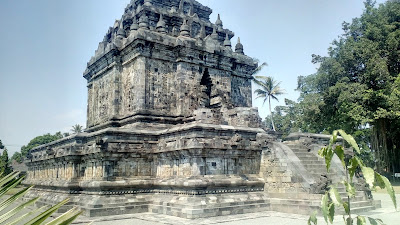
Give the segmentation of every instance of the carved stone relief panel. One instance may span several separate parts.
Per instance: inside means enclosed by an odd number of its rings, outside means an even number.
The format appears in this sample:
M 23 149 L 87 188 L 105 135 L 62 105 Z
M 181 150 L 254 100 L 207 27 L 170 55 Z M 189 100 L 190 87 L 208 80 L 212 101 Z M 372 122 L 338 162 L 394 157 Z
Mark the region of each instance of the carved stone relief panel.
M 101 77 L 93 81 L 92 85 L 89 91 L 88 112 L 88 124 L 92 126 L 97 125 L 108 120 L 112 115 L 113 98 L 112 94 L 115 90 L 114 77 L 115 75 L 110 71 L 105 74 Z
M 126 116 L 126 115 L 133 112 L 137 107 L 135 100 L 136 95 L 135 94 L 134 77 L 138 75 L 135 70 L 133 64 L 130 64 L 126 67 L 125 67 L 122 73 L 122 106 L 123 104 L 122 110 L 122 114 Z
M 176 83 L 177 85 L 175 74 L 173 70 L 173 66 L 170 64 L 160 60 L 148 60 L 148 69 L 147 73 L 149 90 L 148 96 L 149 106 L 151 109 L 156 110 L 163 113 L 171 114 L 175 114 L 176 104 L 176 94 L 177 92 L 176 87 Z
M 239 107 L 251 107 L 252 103 L 251 86 L 251 81 L 246 78 L 239 77 L 235 76 L 232 77 L 231 91 L 231 95 L 233 100 L 234 106 Z

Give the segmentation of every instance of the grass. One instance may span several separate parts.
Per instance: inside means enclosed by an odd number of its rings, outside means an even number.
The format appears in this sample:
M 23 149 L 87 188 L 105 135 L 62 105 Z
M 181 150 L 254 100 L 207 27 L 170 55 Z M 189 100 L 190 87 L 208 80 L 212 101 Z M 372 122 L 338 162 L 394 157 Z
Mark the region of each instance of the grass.
M 25 186 L 19 185 L 18 186 L 12 189 L 5 194 L 8 195 L 13 195 L 19 192 L 26 187 L 23 187 Z

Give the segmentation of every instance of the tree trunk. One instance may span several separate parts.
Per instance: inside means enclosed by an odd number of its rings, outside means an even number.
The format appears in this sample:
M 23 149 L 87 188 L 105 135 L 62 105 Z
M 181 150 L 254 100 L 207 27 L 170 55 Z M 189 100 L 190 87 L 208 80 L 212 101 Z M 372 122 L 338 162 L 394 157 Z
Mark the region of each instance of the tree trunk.
M 271 120 L 272 126 L 274 131 L 276 131 L 275 124 L 274 124 L 272 112 L 271 107 L 271 97 L 270 96 L 268 97 L 269 101 L 269 109 Z
M 388 173 L 392 170 L 391 165 L 391 157 L 393 157 L 394 156 L 389 153 L 388 145 L 387 144 L 388 138 L 386 134 L 387 130 L 386 129 L 386 121 L 383 119 L 378 119 L 374 124 L 372 130 L 372 136 L 371 143 L 373 148 L 375 152 L 375 156 L 377 171 L 384 174 Z

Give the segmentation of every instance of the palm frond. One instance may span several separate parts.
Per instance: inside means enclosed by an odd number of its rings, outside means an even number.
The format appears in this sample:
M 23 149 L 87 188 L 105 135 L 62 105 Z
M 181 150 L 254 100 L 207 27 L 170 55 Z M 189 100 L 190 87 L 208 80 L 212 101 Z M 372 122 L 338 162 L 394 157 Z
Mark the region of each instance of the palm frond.
M 28 187 L 24 189 L 12 196 L 0 203 L 0 211 L 4 210 L 6 208 L 16 201 L 18 199 L 28 192 L 33 186 L 29 186 L 31 187 Z
M 5 186 L 1 187 L 0 192 L 0 197 L 1 197 L 7 193 L 9 191 L 18 185 L 24 178 L 25 177 L 22 177 L 18 179 L 15 179 L 6 184 Z
M 30 200 L 17 205 L 13 208 L 10 206 L 13 204 L 20 198 L 33 188 L 33 185 L 28 187 L 22 189 L 22 190 L 6 199 L 0 202 L 0 224 L 3 224 L 22 211 L 26 207 L 33 204 L 40 198 L 38 197 Z M 17 178 L 19 174 L 18 172 L 14 172 L 0 179 L 0 197 L 7 193 L 7 192 L 21 183 L 24 177 Z M 24 225 L 38 225 L 43 224 L 45 220 L 60 208 L 60 207 L 68 202 L 68 199 L 67 199 L 41 213 L 37 216 L 33 218 L 27 223 Z M 61 218 L 57 218 L 55 223 L 49 223 L 52 225 L 68 225 L 78 217 L 82 212 L 82 211 L 75 208 L 74 209 L 65 214 L 63 214 Z M 21 221 L 38 212 L 41 212 L 45 207 L 31 211 L 19 217 L 12 222 L 8 222 L 7 225 L 13 225 L 20 224 Z
M 268 97 L 264 98 L 263 105 L 264 105 L 268 98 L 266 98 Z
M 274 95 L 270 95 L 271 98 L 279 102 L 279 99 Z
M 267 82 L 265 82 L 263 78 L 265 77 L 260 77 L 262 78 L 256 78 L 253 80 L 255 84 L 256 84 L 263 88 L 264 89 L 268 89 Z
M 45 220 L 55 212 L 62 206 L 68 202 L 69 200 L 70 199 L 66 199 L 61 202 L 50 208 L 36 217 L 32 219 L 24 225 L 39 225 L 45 221 Z
M 253 92 L 258 95 L 266 94 L 268 93 L 261 89 L 257 89 Z
M 46 224 L 47 225 L 67 225 L 71 223 L 74 219 L 82 213 L 83 212 L 76 207 L 75 207 L 53 220 Z
M 251 73 L 253 76 L 259 73 L 264 67 L 268 66 L 269 65 L 265 62 L 264 62 L 251 72 Z
M 257 80 L 264 80 L 264 81 L 269 79 L 269 77 L 265 76 L 255 76 L 253 77 Z
M 260 98 L 264 98 L 267 97 L 267 93 L 263 90 L 262 89 L 258 89 L 254 92 L 256 95 L 256 99 Z
M 256 99 L 260 98 L 264 98 L 263 105 L 264 105 L 267 99 L 271 98 L 279 102 L 279 99 L 276 97 L 283 94 L 286 94 L 286 91 L 280 87 L 281 83 L 282 82 L 277 82 L 274 78 L 267 76 L 254 76 L 253 82 L 254 81 L 259 87 L 260 85 L 260 89 L 255 90 L 254 92 L 257 96 L 256 95 Z
M 31 211 L 19 217 L 15 220 L 6 224 L 7 225 L 15 225 L 17 224 L 22 220 L 29 217 L 30 216 L 45 209 L 48 206 L 43 206 L 40 208 L 38 208 Z
M 3 214 L 0 217 L 0 224 L 7 220 L 22 210 L 26 207 L 35 203 L 39 198 L 40 197 L 38 197 L 19 205 Z
M 0 180 L 0 187 L 2 187 L 2 186 L 10 181 L 19 175 L 19 172 L 13 172 L 4 177 Z
M 277 88 L 275 88 L 272 92 L 271 90 L 271 94 L 278 95 L 286 94 L 286 91 L 284 89 L 280 89 L 279 87 Z

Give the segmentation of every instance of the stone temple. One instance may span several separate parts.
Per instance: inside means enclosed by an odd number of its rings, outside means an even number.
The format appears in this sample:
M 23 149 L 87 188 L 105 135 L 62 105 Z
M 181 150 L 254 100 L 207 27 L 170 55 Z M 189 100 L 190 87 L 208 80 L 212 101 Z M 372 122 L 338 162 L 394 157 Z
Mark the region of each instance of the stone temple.
M 306 134 L 292 134 L 282 142 L 277 135 L 262 128 L 257 109 L 252 107 L 251 75 L 258 64 L 250 57 L 245 55 L 243 46 L 239 40 L 233 49 L 231 40 L 234 36 L 233 32 L 225 28 L 219 16 L 215 23 L 210 22 L 211 9 L 193 0 L 131 0 L 121 18 L 109 29 L 94 55 L 90 60 L 84 73 L 88 88 L 87 131 L 33 149 L 25 160 L 29 169 L 25 184 L 34 184 L 35 188 L 28 197 L 42 196 L 40 204 L 52 204 L 69 196 L 72 205 L 79 205 L 88 217 L 149 212 L 171 215 L 190 219 L 214 216 L 262 211 L 276 211 L 302 213 L 306 214 L 318 208 L 325 181 L 321 175 L 325 169 L 323 161 L 316 156 L 316 150 L 327 143 L 329 136 Z M 370 209 L 380 206 L 377 202 L 372 201 L 361 187 L 353 206 L 362 209 Z M 330 175 L 336 183 L 335 177 L 344 174 L 337 159 Z

